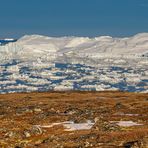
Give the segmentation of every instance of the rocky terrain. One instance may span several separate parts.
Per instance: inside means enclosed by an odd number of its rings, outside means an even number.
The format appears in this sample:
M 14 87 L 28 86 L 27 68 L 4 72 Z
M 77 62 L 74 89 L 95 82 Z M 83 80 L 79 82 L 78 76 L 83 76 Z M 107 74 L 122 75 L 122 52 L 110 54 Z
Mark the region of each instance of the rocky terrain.
M 148 94 L 120 92 L 116 91 L 98 92 L 66 92 L 23 93 L 5 94 L 0 94 L 0 147 L 5 148 L 38 148 L 36 147 L 45 148 L 81 148 L 85 147 L 100 148 L 148 148 Z

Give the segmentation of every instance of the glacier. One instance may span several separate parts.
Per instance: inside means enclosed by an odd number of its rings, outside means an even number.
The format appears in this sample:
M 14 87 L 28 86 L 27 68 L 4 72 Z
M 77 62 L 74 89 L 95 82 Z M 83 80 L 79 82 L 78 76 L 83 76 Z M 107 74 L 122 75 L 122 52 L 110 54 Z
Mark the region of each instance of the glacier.
M 26 35 L 17 40 L 13 39 L 8 39 L 0 40 L 0 93 L 19 92 L 36 91 L 63 90 L 61 91 L 70 90 L 93 90 L 97 91 L 108 90 L 135 91 L 133 92 L 148 92 L 148 33 L 140 33 L 131 37 L 119 38 L 114 38 L 110 36 L 103 36 L 91 38 L 87 37 L 76 37 L 72 36 L 68 37 L 51 37 L 39 35 Z

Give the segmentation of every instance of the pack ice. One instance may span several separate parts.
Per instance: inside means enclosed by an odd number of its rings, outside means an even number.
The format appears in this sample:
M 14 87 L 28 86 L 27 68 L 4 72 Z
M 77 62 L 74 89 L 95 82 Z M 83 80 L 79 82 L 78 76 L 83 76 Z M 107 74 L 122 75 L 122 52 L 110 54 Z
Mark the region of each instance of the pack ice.
M 93 38 L 85 37 L 50 37 L 38 35 L 26 35 L 21 38 L 17 40 L 10 39 L 0 40 L 0 93 L 18 92 L 39 91 L 57 90 L 61 91 L 70 90 L 94 90 L 98 91 L 107 90 L 117 90 L 139 92 L 148 92 L 148 33 L 141 33 L 131 37 L 121 38 L 115 38 L 108 36 L 102 36 Z

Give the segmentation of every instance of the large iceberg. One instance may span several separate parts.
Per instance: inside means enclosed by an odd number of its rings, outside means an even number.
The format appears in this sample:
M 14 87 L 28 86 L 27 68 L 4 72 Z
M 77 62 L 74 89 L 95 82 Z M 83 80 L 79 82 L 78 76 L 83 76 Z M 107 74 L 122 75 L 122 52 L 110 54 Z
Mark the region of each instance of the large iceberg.
M 34 58 L 42 57 L 43 58 L 53 60 L 62 56 L 65 57 L 65 55 L 79 57 L 84 57 L 95 58 L 104 56 L 105 57 L 118 56 L 116 57 L 122 56 L 131 57 L 144 56 L 148 54 L 148 33 L 142 33 L 136 35 L 132 37 L 124 38 L 115 38 L 108 36 L 102 36 L 93 38 L 83 37 L 60 37 L 58 38 L 54 37 L 50 37 L 38 35 L 26 35 L 19 39 L 18 41 L 4 45 L 5 46 L 0 46 L 0 53 L 1 61 L 7 59 L 24 59 L 31 60 Z

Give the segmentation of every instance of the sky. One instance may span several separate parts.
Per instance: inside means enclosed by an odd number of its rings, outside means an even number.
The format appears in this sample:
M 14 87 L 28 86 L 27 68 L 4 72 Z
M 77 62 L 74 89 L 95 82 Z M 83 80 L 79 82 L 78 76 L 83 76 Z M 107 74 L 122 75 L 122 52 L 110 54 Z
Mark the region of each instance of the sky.
M 115 37 L 122 37 L 135 35 L 135 34 L 144 32 L 148 32 L 148 0 L 0 0 L 0 38 L 18 38 L 24 35 L 29 34 L 36 34 L 59 37 L 60 36 L 84 36 L 93 37 L 103 35 L 109 35 Z

